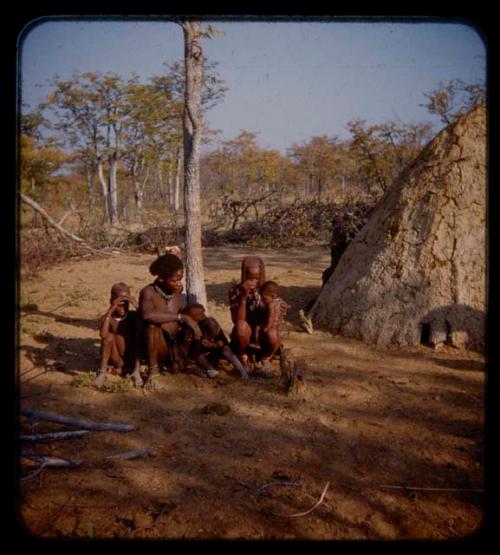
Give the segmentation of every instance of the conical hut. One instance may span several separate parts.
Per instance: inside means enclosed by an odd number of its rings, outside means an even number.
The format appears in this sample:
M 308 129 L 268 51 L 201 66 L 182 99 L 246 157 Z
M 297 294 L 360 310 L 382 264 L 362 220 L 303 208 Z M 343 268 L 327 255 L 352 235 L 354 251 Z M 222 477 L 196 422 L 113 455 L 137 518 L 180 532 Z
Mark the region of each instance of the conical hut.
M 331 277 L 322 290 L 310 313 L 315 325 L 339 334 L 379 345 L 449 344 L 458 347 L 481 351 L 484 347 L 486 299 L 486 115 L 484 107 L 476 107 L 437 135 L 423 150 L 420 155 L 395 181 L 375 208 L 369 220 L 344 253 Z

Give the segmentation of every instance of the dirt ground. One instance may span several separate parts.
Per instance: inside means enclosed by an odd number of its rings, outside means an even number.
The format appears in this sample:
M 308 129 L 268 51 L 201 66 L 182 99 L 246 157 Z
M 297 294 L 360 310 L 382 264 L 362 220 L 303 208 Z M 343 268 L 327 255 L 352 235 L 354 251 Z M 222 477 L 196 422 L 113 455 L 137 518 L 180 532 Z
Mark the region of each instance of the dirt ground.
M 450 348 L 376 349 L 358 342 L 318 331 L 309 336 L 298 326 L 297 311 L 319 292 L 321 271 L 328 265 L 328 250 L 320 247 L 274 251 L 250 251 L 263 257 L 268 278 L 280 282 L 282 296 L 291 304 L 285 341 L 295 357 L 303 357 L 308 365 L 304 387 L 288 396 L 279 379 L 253 378 L 246 384 L 229 368 L 216 381 L 187 374 L 162 375 L 160 391 L 144 392 L 118 376 L 108 377 L 108 391 L 97 391 L 89 385 L 89 373 L 97 369 L 99 346 L 96 320 L 106 310 L 112 283 L 125 280 L 136 294 L 152 279 L 147 269 L 154 255 L 125 254 L 118 257 L 78 260 L 43 271 L 36 279 L 21 282 L 19 340 L 20 407 L 97 421 L 133 424 L 132 432 L 92 431 L 79 439 L 22 445 L 25 450 L 84 462 L 77 468 L 48 468 L 19 486 L 18 517 L 32 535 L 45 538 L 268 539 L 340 540 L 363 539 L 445 539 L 466 537 L 479 529 L 484 515 L 483 452 L 485 361 L 482 355 Z M 204 250 L 209 310 L 229 334 L 228 288 L 239 276 L 240 261 L 249 249 L 215 248 Z M 21 416 L 22 432 L 31 433 L 72 428 Z M 148 447 L 149 454 L 132 460 L 106 459 L 110 455 Z M 319 499 L 328 484 L 325 496 L 314 510 L 303 516 L 277 516 L 306 513 Z M 23 476 L 33 470 L 21 465 Z

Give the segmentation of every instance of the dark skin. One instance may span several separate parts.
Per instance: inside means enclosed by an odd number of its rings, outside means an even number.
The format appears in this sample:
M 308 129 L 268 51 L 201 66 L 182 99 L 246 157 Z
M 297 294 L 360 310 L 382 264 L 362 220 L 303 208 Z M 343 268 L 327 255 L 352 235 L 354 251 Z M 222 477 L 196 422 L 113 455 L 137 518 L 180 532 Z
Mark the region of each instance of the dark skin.
M 181 306 L 181 299 L 183 271 L 179 270 L 170 275 L 158 277 L 156 283 L 166 295 L 174 295 L 169 300 L 165 299 L 156 292 L 151 284 L 142 289 L 139 300 L 140 311 L 144 322 L 147 353 L 147 362 L 149 369 L 149 378 L 145 385 L 145 389 L 154 389 L 155 385 L 151 378 L 158 374 L 159 364 L 167 361 L 169 354 L 169 346 L 163 332 L 167 332 L 172 339 L 176 338 L 179 331 L 179 322 L 183 322 L 191 328 L 196 339 L 201 339 L 201 332 L 196 322 L 188 315 L 179 313 Z M 178 363 L 173 362 L 172 368 L 175 372 L 179 370 Z
M 264 367 L 268 367 L 272 357 L 275 354 L 282 343 L 282 338 L 279 323 L 283 313 L 278 297 L 278 291 L 267 291 L 261 293 L 262 303 L 265 309 L 263 318 L 256 327 L 255 334 L 257 343 L 262 344 L 262 362 Z
M 238 307 L 230 312 L 234 326 L 233 329 L 233 335 L 236 345 L 235 345 L 237 354 L 244 368 L 248 368 L 248 358 L 247 351 L 250 345 L 253 331 L 250 325 L 247 321 L 247 308 L 246 303 L 249 295 L 257 289 L 260 281 L 261 274 L 260 267 L 256 265 L 247 269 L 246 276 L 247 279 L 240 284 L 242 295 Z
M 188 309 L 187 314 L 192 317 L 195 322 L 199 324 L 202 330 L 201 345 L 205 350 L 210 349 L 221 349 L 222 356 L 232 364 L 239 372 L 242 378 L 248 378 L 248 374 L 238 358 L 232 351 L 228 345 L 216 337 L 221 333 L 221 326 L 212 318 L 208 320 L 204 309 L 200 307 L 192 307 Z M 211 372 L 213 373 L 218 372 L 202 352 L 196 357 L 195 362 L 208 373 Z
M 141 326 L 140 319 L 135 312 L 133 318 L 128 318 L 130 304 L 137 309 L 137 302 L 128 289 L 123 289 L 110 299 L 110 306 L 101 319 L 100 324 L 101 349 L 100 366 L 97 377 L 92 384 L 99 389 L 104 385 L 108 364 L 112 366 L 117 374 L 121 374 L 126 366 L 132 364 L 133 368 L 132 376 L 137 387 L 143 384 L 140 374 L 140 348 Z
M 244 367 L 247 368 L 249 363 L 248 350 L 252 349 L 256 351 L 261 351 L 261 355 L 268 361 L 273 354 L 277 351 L 281 344 L 281 337 L 275 328 L 265 325 L 263 320 L 254 321 L 252 325 L 248 320 L 247 307 L 246 305 L 249 295 L 258 288 L 261 280 L 261 270 L 258 264 L 247 267 L 245 277 L 247 278 L 240 284 L 240 288 L 242 295 L 238 306 L 231 310 L 232 321 L 234 325 L 232 334 L 234 339 L 235 348 L 236 352 Z

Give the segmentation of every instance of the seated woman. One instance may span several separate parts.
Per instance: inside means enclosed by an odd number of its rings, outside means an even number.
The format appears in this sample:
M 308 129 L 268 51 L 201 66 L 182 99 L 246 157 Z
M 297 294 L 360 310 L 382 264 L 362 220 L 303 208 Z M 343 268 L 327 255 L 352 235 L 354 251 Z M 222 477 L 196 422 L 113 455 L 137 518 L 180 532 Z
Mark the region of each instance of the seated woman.
M 150 266 L 150 271 L 153 276 L 157 276 L 156 280 L 141 290 L 139 300 L 139 308 L 145 332 L 147 360 L 149 372 L 148 379 L 145 385 L 145 389 L 155 389 L 154 378 L 159 375 L 159 364 L 166 364 L 174 372 L 182 369 L 182 358 L 179 348 L 177 336 L 182 322 L 192 329 L 195 339 L 201 339 L 201 332 L 198 325 L 188 314 L 180 314 L 183 271 L 183 263 L 177 256 L 167 253 L 156 259 Z
M 274 328 L 267 328 L 263 323 L 263 314 L 266 314 L 259 290 L 260 286 L 265 282 L 265 268 L 262 259 L 256 256 L 246 256 L 242 262 L 240 283 L 232 286 L 229 291 L 229 301 L 232 321 L 234 325 L 231 334 L 231 349 L 236 353 L 245 369 L 249 369 L 252 363 L 253 374 L 268 377 L 273 377 L 272 367 L 268 363 L 257 371 L 262 355 L 262 347 L 266 356 L 268 352 L 274 353 L 279 349 L 281 337 L 274 332 Z M 261 331 L 260 335 L 256 337 L 256 333 L 258 326 Z M 286 312 L 286 303 L 284 303 L 284 309 Z

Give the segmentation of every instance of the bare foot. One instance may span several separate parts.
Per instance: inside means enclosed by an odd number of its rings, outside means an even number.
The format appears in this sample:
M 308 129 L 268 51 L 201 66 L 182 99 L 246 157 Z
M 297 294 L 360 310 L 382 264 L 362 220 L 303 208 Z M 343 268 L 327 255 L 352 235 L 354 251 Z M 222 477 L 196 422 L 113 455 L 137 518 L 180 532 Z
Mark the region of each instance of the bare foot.
M 106 371 L 99 371 L 96 378 L 92 383 L 92 385 L 96 387 L 98 389 L 102 388 L 106 379 Z
M 134 372 L 132 375 L 133 380 L 135 388 L 136 387 L 142 387 L 144 384 L 144 382 L 141 377 L 139 372 Z
M 158 367 L 152 367 L 154 368 L 150 369 L 148 377 L 146 382 L 143 387 L 145 390 L 150 391 L 158 390 L 159 388 L 159 384 L 157 383 L 157 379 L 159 375 L 159 372 Z

